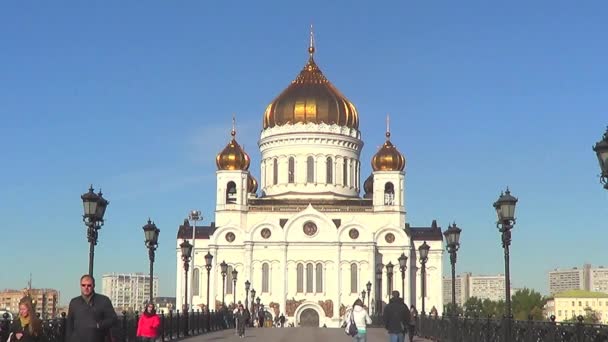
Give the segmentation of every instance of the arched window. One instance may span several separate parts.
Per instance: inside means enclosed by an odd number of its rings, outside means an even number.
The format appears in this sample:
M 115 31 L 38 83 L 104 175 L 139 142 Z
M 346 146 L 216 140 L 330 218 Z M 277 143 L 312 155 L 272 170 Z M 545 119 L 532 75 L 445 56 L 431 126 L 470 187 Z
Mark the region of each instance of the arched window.
M 200 272 L 198 268 L 196 268 L 193 270 L 192 277 L 192 283 L 193 281 L 192 288 L 192 295 L 194 296 L 198 296 L 199 294 Z
M 295 161 L 293 157 L 290 157 L 288 163 L 288 183 L 294 183 L 295 175 Z
M 394 191 L 394 187 L 392 183 L 388 181 L 385 185 L 384 196 L 384 205 L 394 205 L 394 196 L 395 198 Z
M 278 182 L 278 163 L 277 159 L 273 159 L 273 185 L 276 185 Z
M 343 160 L 343 179 L 342 179 L 344 187 L 345 186 L 347 186 L 348 180 L 348 161 L 345 157 Z
M 304 291 L 304 268 L 302 263 L 298 263 L 297 266 L 297 293 L 303 293 Z
M 333 162 L 331 157 L 327 157 L 326 162 L 326 183 L 329 184 L 333 183 Z
M 306 293 L 313 293 L 313 265 L 312 263 L 308 263 L 306 266 Z
M 269 264 L 267 263 L 263 263 L 262 268 L 262 293 L 268 293 L 269 291 Z
M 236 203 L 237 196 L 236 195 L 236 186 L 235 182 L 231 181 L 227 183 L 226 194 L 226 203 L 228 204 L 232 204 Z
M 350 292 L 353 293 L 358 293 L 357 282 L 357 274 L 358 270 L 357 269 L 357 265 L 354 263 L 353 262 L 350 266 Z
M 233 268 L 232 266 L 228 266 L 227 270 L 226 279 L 225 277 L 226 294 L 232 294 L 233 290 L 232 274 Z
M 307 157 L 307 183 L 314 183 L 314 159 L 312 156 L 308 156 L 310 157 Z
M 321 263 L 317 263 L 316 266 L 316 293 L 322 293 L 323 291 L 323 266 Z

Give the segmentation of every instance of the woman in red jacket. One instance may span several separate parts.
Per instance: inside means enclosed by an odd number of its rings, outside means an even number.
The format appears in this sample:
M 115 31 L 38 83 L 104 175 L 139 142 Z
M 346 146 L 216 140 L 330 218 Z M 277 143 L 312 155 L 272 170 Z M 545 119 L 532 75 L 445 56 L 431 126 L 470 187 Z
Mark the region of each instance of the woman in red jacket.
M 137 335 L 142 341 L 147 342 L 154 342 L 158 335 L 158 328 L 160 324 L 160 320 L 158 315 L 156 313 L 154 304 L 149 303 L 146 308 L 142 314 L 139 320 L 137 330 Z

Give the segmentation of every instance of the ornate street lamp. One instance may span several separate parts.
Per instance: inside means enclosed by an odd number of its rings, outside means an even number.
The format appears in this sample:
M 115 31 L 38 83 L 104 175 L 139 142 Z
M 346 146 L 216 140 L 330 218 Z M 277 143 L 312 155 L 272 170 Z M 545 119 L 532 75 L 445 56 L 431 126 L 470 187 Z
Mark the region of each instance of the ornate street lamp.
M 368 302 L 368 310 L 370 310 L 370 295 L 372 284 L 369 280 L 366 285 L 367 296 Z
M 149 266 L 150 270 L 149 273 L 150 281 L 149 279 L 150 287 L 149 303 L 153 303 L 154 294 L 153 283 L 153 266 L 155 259 L 155 252 L 158 246 L 158 239 L 160 231 L 155 224 L 149 218 L 147 224 L 143 228 L 144 233 L 145 237 L 145 244 L 148 249 L 149 259 Z
M 188 277 L 189 263 L 191 258 L 192 250 L 192 245 L 185 239 L 180 245 L 182 256 L 184 271 L 185 278 L 184 287 L 184 302 L 183 315 L 185 323 L 184 326 L 184 335 L 187 336 L 189 331 L 188 324 L 188 310 L 189 312 L 188 303 Z
M 251 315 L 250 323 L 252 327 L 254 326 L 253 323 L 254 320 L 253 319 L 255 311 L 254 303 L 255 299 L 256 292 L 255 289 L 251 289 L 250 293 L 251 297 L 251 306 L 250 317 Z
M 451 267 L 452 275 L 452 281 L 451 285 L 452 289 L 452 314 L 456 314 L 455 310 L 456 306 L 455 284 L 456 280 L 455 266 L 457 258 L 457 252 L 460 246 L 459 241 L 461 229 L 457 227 L 455 221 L 444 233 L 446 241 L 446 248 L 450 256 Z
M 365 290 L 362 290 L 361 293 L 361 297 L 362 301 L 364 304 L 365 306 L 365 300 L 366 294 Z
M 205 256 L 205 263 L 206 263 L 205 267 L 207 272 L 207 309 L 210 314 L 211 311 L 210 304 L 209 299 L 210 301 L 210 272 L 212 268 L 212 264 L 213 256 L 209 251 Z
M 593 148 L 596 153 L 600 166 L 601 175 L 600 176 L 600 182 L 604 185 L 604 189 L 608 190 L 608 127 L 603 136 L 603 139 L 597 142 Z
M 401 272 L 402 282 L 402 295 L 404 303 L 405 303 L 405 285 L 404 287 L 405 281 L 405 273 L 407 269 L 407 264 L 408 258 L 403 252 L 399 258 L 398 257 L 399 264 L 399 268 Z
M 380 263 L 376 265 L 376 292 L 375 296 L 376 300 L 376 308 L 375 310 L 377 315 L 381 314 L 382 312 L 382 273 L 383 265 Z
M 248 311 L 249 309 L 248 305 L 248 301 L 249 293 L 251 284 L 247 279 L 244 284 L 245 284 L 246 297 L 245 298 L 245 307 Z
M 231 271 L 233 286 L 233 301 L 236 306 L 237 301 L 236 298 L 236 287 L 238 272 L 236 269 L 233 269 L 232 273 Z
M 225 280 L 227 273 L 228 264 L 225 263 L 225 261 L 221 261 L 223 262 L 220 264 L 222 279 L 222 310 L 225 306 Z
M 424 316 L 425 314 L 425 308 L 426 286 L 426 264 L 428 260 L 428 255 L 430 247 L 425 240 L 419 248 L 420 261 L 422 266 L 421 271 L 421 276 L 422 308 L 421 315 Z
M 84 193 L 81 197 L 84 211 L 83 220 L 87 228 L 87 239 L 90 245 L 89 262 L 89 275 L 93 276 L 94 254 L 94 250 L 98 240 L 98 230 L 104 225 L 104 217 L 106 209 L 109 203 L 103 196 L 101 190 L 96 195 L 91 184 L 88 192 Z
M 194 252 L 194 257 L 193 255 L 191 263 L 191 267 L 194 271 L 195 264 L 196 246 L 196 230 L 197 222 L 204 220 L 200 210 L 191 210 L 188 214 L 188 218 L 192 223 L 192 248 Z M 190 287 L 191 291 L 190 292 L 190 303 L 193 304 L 193 300 L 194 292 L 192 289 L 199 286 L 194 285 L 197 280 L 192 276 Z M 199 295 L 201 294 L 196 294 Z
M 515 223 L 515 210 L 518 199 L 512 196 L 508 188 L 505 192 L 501 194 L 498 200 L 493 205 L 497 214 L 497 226 L 502 235 L 502 245 L 504 250 L 505 262 L 505 315 L 506 324 L 505 327 L 505 341 L 510 341 L 511 331 L 510 332 L 512 314 L 511 313 L 510 275 L 509 262 L 509 248 L 511 241 L 511 230 Z

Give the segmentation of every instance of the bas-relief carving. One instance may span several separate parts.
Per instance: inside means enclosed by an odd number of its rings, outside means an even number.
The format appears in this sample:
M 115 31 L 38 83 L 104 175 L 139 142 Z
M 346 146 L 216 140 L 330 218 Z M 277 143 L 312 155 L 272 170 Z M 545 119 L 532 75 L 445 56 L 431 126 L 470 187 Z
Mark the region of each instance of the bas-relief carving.
M 318 303 L 324 311 L 326 317 L 331 318 L 333 318 L 333 301 L 331 300 L 326 300 L 324 301 L 318 301 Z
M 286 301 L 286 315 L 289 316 L 294 316 L 296 309 L 306 300 L 299 300 L 297 301 L 293 298 Z
M 270 302 L 269 307 L 273 310 L 275 317 L 278 317 L 280 313 L 280 304 L 274 302 Z

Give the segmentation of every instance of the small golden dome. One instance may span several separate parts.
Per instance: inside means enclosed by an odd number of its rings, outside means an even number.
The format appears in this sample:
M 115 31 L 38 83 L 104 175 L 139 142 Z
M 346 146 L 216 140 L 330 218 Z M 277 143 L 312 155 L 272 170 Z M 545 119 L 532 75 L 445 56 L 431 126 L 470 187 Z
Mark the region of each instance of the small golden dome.
M 248 170 L 250 163 L 250 158 L 244 151 L 235 139 L 236 132 L 233 128 L 231 132 L 232 139 L 228 144 L 216 157 L 216 164 L 219 170 Z
M 386 137 L 386 141 L 376 154 L 373 156 L 371 164 L 374 171 L 403 171 L 405 164 L 405 158 L 390 141 L 390 133 L 387 129 Z
M 257 192 L 258 188 L 258 183 L 256 179 L 250 174 L 248 175 L 247 188 L 247 192 L 250 193 L 254 194 Z
M 299 123 L 320 123 L 333 124 L 358 129 L 359 119 L 355 106 L 336 88 L 326 78 L 316 64 L 313 57 L 315 51 L 313 34 L 311 29 L 311 39 L 309 49 L 309 60 L 300 73 L 287 89 L 286 89 L 267 106 L 263 121 L 263 128 Z

